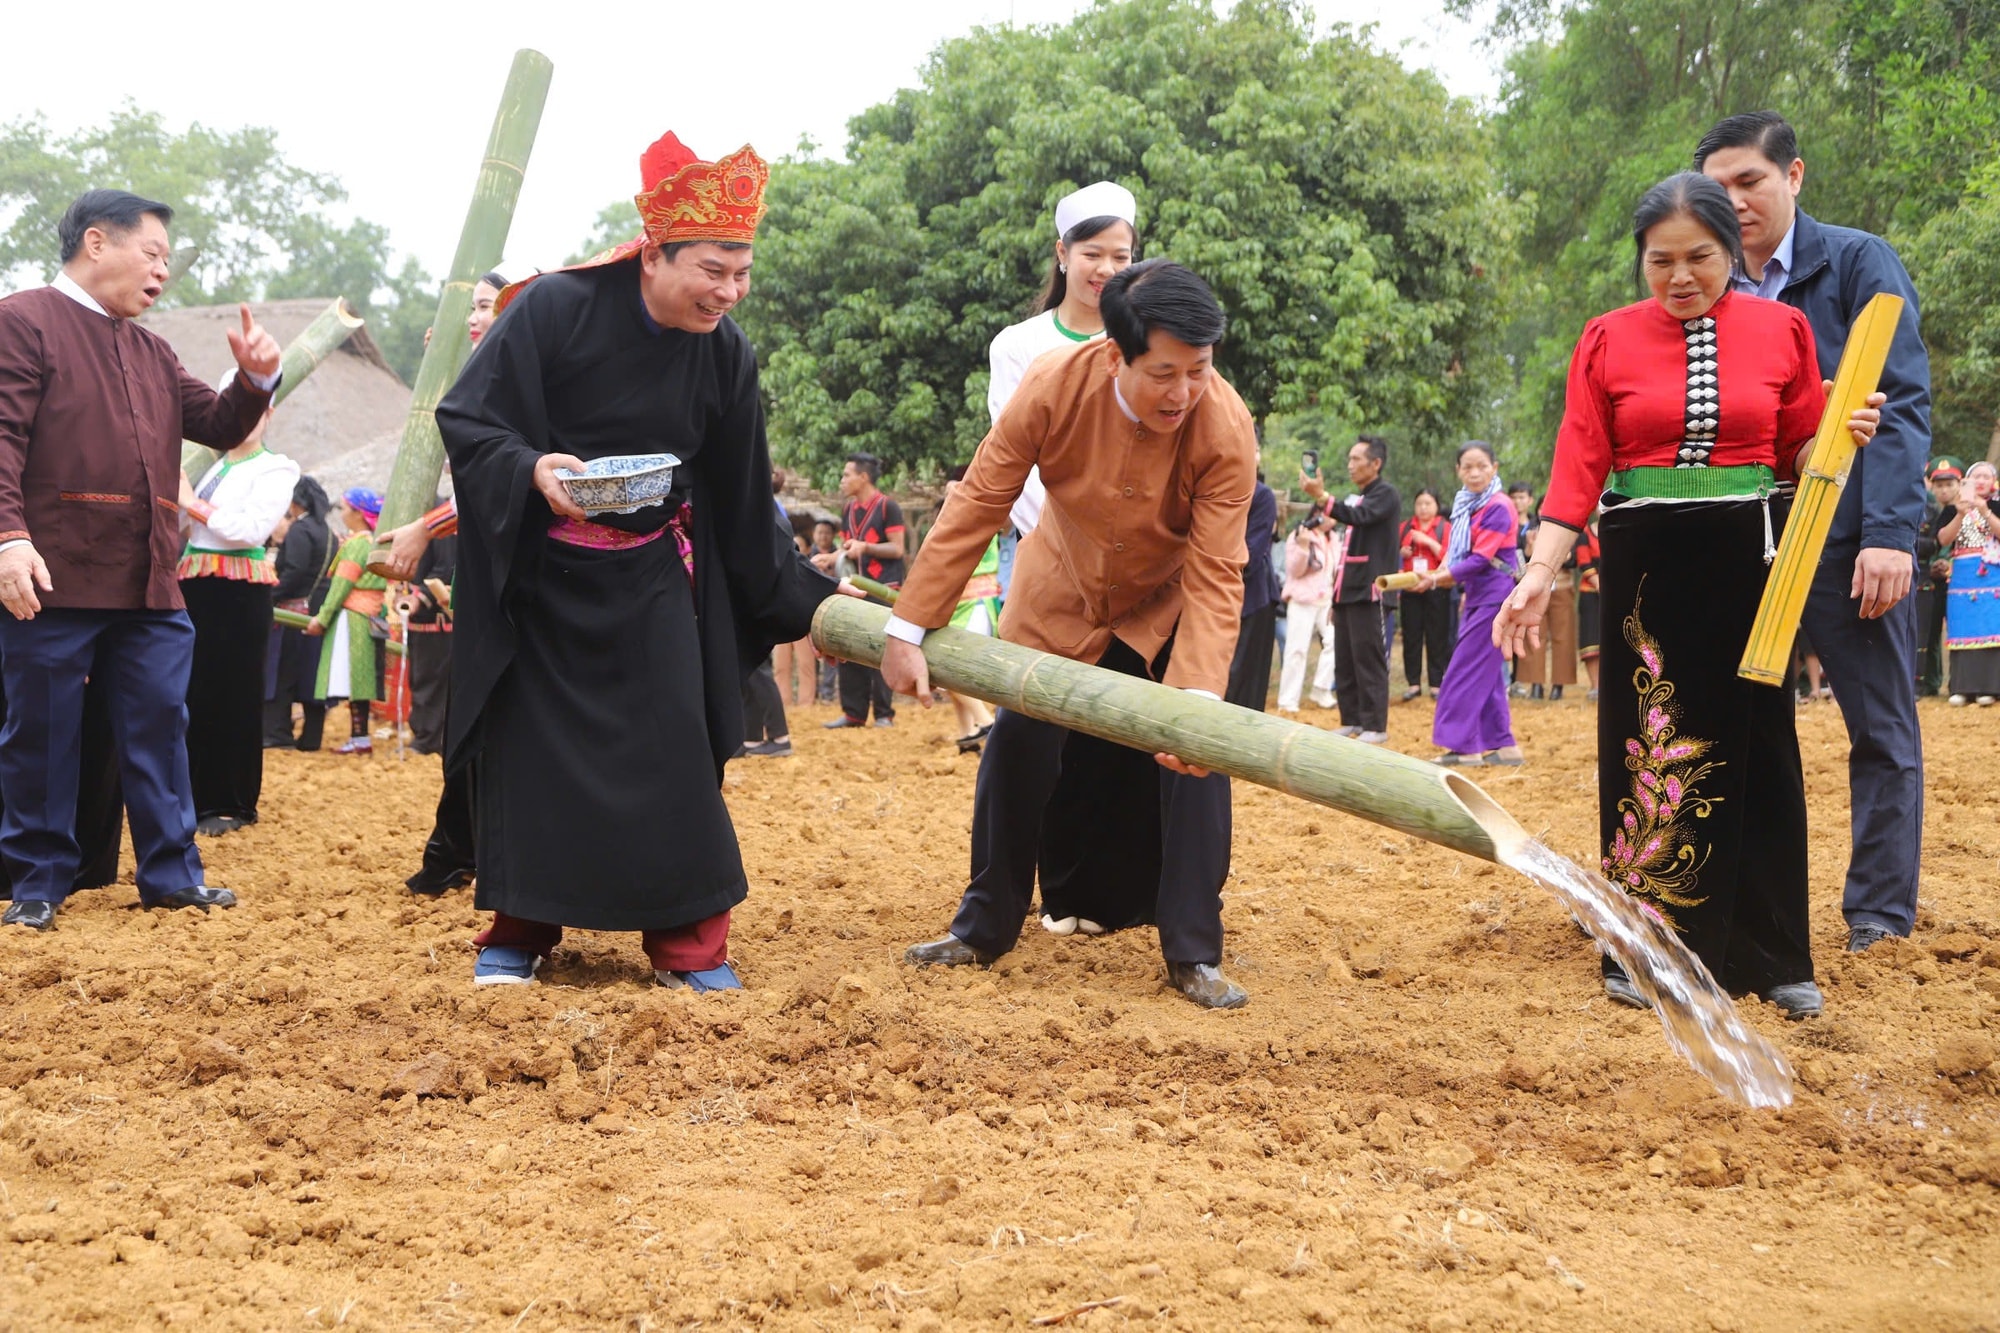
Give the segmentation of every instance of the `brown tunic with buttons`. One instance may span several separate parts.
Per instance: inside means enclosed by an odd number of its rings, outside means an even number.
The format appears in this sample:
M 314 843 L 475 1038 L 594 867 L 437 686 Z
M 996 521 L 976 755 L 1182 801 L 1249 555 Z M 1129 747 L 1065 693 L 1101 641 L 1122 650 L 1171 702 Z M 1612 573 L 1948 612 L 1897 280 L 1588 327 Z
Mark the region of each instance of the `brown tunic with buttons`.
M 1256 444 L 1252 419 L 1234 389 L 1217 375 L 1177 431 L 1163 435 L 1129 418 L 1114 392 L 1112 343 L 1097 341 L 1039 357 L 978 450 L 966 476 L 923 545 L 902 589 L 897 615 L 927 629 L 945 625 L 990 538 L 1004 527 L 1030 468 L 1038 466 L 1048 494 L 1040 523 L 1018 546 L 1012 584 L 1001 618 L 1001 638 L 1074 660 L 1096 663 L 1115 635 L 1150 663 L 1172 635 L 1176 643 L 1163 683 L 1223 694 L 1240 622 L 1247 514 L 1255 484 Z
M 232 448 L 255 427 L 270 399 L 240 376 L 220 395 L 188 373 L 166 340 L 132 321 L 97 313 L 52 286 L 0 297 L 0 541 L 29 538 L 49 568 L 54 591 L 37 593 L 44 607 L 97 610 L 177 610 L 184 607 L 175 570 L 182 550 L 179 504 L 180 453 L 183 438 L 219 449 Z

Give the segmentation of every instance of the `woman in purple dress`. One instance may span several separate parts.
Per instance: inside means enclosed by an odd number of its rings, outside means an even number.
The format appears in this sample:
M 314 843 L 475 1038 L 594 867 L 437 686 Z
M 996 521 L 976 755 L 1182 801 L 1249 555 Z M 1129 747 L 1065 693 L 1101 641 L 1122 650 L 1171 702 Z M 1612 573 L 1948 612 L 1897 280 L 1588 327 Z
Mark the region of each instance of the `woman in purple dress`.
M 1491 445 L 1471 440 L 1459 449 L 1457 467 L 1461 485 L 1452 509 L 1449 544 L 1442 569 L 1421 574 L 1416 591 L 1456 585 L 1464 590 L 1457 643 L 1436 698 L 1433 741 L 1444 750 L 1435 761 L 1446 766 L 1520 766 L 1523 757 L 1512 736 L 1504 658 L 1492 640 L 1492 623 L 1499 608 L 1515 587 L 1519 566 L 1517 541 L 1519 519 L 1500 482 Z

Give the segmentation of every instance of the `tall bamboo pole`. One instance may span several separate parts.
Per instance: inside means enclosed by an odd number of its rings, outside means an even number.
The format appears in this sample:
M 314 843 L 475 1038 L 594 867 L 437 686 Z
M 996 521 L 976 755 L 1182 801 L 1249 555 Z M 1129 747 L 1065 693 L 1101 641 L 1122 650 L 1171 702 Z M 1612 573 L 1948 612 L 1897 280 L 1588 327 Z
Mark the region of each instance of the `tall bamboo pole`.
M 345 342 L 365 322 L 348 308 L 342 299 L 337 298 L 283 350 L 281 383 L 273 397 L 273 407 L 283 401 L 319 365 Z M 198 482 L 219 455 L 216 450 L 184 440 L 181 463 L 191 482 Z
M 1798 490 L 1739 667 L 1739 677 L 1778 687 L 1789 679 L 1792 651 L 1809 591 L 1857 448 L 1846 423 L 1876 390 L 1904 307 L 1902 297 L 1878 292 L 1863 309 L 1852 325 L 1814 441 L 1801 457 Z
M 1273 716 L 970 632 L 948 628 L 928 631 L 922 648 L 935 684 L 1036 718 L 1149 752 L 1174 754 L 1193 764 L 1264 785 L 1493 862 L 1527 841 L 1527 833 L 1475 785 L 1460 775 L 1432 764 Z M 821 650 L 855 662 L 880 665 L 889 608 L 846 596 L 832 596 L 815 613 L 811 637 Z
M 553 63 L 539 52 L 524 48 L 516 53 L 494 121 L 461 237 L 431 327 L 432 333 L 413 387 L 412 401 L 378 527 L 383 533 L 419 517 L 429 508 L 442 472 L 444 453 L 434 414 L 438 402 L 456 378 L 471 348 L 466 324 L 477 279 L 500 262 L 552 77 Z

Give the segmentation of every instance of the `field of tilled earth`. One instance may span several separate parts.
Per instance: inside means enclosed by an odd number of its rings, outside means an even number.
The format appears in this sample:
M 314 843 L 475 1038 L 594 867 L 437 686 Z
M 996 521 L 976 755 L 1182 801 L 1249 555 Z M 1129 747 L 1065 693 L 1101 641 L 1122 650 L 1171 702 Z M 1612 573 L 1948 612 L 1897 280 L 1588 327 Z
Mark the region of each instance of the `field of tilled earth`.
M 1036 929 L 991 971 L 913 972 L 898 961 L 906 944 L 942 934 L 963 883 L 975 760 L 952 752 L 949 710 L 905 708 L 895 729 L 825 733 L 828 709 L 795 709 L 797 757 L 736 762 L 726 782 L 754 887 L 733 928 L 744 993 L 699 996 L 656 988 L 635 937 L 571 934 L 533 988 L 472 988 L 471 893 L 419 900 L 406 892 L 440 781 L 436 759 L 272 754 L 261 825 L 206 845 L 212 876 L 244 901 L 210 917 L 136 911 L 130 881 L 72 898 L 51 935 L 8 929 L 0 945 L 0 1328 L 439 1329 L 898 1328 L 2000 1330 L 2000 943 L 1991 714 L 1924 705 L 1930 776 L 1923 909 L 1914 937 L 1849 957 L 1838 902 L 1847 845 L 1845 737 L 1831 704 L 1800 710 L 1813 817 L 1814 933 L 1827 1012 L 1794 1025 L 1754 999 L 1743 1010 L 1797 1065 L 1798 1101 L 1779 1113 L 1724 1103 L 1669 1052 L 1655 1019 L 1605 1002 L 1592 949 L 1550 897 L 1510 872 L 1239 782 L 1227 968 L 1253 995 L 1241 1012 L 1204 1013 L 1167 990 L 1151 931 L 1059 940 Z M 1486 790 L 1563 851 L 1592 856 L 1591 704 L 1519 704 L 1526 768 L 1491 771 Z M 1429 703 L 1394 710 L 1392 745 L 1428 756 Z

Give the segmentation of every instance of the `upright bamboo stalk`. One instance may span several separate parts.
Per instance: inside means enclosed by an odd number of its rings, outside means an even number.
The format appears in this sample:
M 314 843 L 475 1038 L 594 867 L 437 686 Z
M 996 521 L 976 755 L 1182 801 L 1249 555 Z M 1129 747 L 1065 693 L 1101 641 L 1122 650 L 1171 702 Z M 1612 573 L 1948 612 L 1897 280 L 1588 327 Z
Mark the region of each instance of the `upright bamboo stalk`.
M 1902 297 L 1878 292 L 1861 311 L 1851 328 L 1815 439 L 1801 460 L 1798 490 L 1738 670 L 1741 677 L 1766 685 L 1782 685 L 1789 678 L 1792 652 L 1808 591 L 1821 557 L 1856 448 L 1846 423 L 1876 389 L 1903 309 Z
M 273 406 L 281 402 L 319 365 L 345 342 L 365 322 L 348 308 L 341 298 L 336 299 L 283 350 L 281 382 L 273 398 Z M 183 470 L 192 482 L 198 482 L 218 456 L 217 451 L 189 441 L 184 441 L 181 461 Z
M 966 631 L 946 628 L 928 632 L 922 649 L 935 684 L 1036 718 L 1149 752 L 1174 754 L 1193 764 L 1264 785 L 1493 862 L 1526 841 L 1527 833 L 1474 784 L 1454 772 L 1400 754 L 1259 712 Z M 811 637 L 821 650 L 858 663 L 880 664 L 889 609 L 849 596 L 832 596 L 815 613 Z
M 418 517 L 430 507 L 442 471 L 444 454 L 433 412 L 458 374 L 471 348 L 466 324 L 477 279 L 500 262 L 552 77 L 553 63 L 539 52 L 524 48 L 516 53 L 491 130 L 469 210 L 431 328 L 432 333 L 414 384 L 411 406 L 385 498 L 378 530 L 386 532 Z

